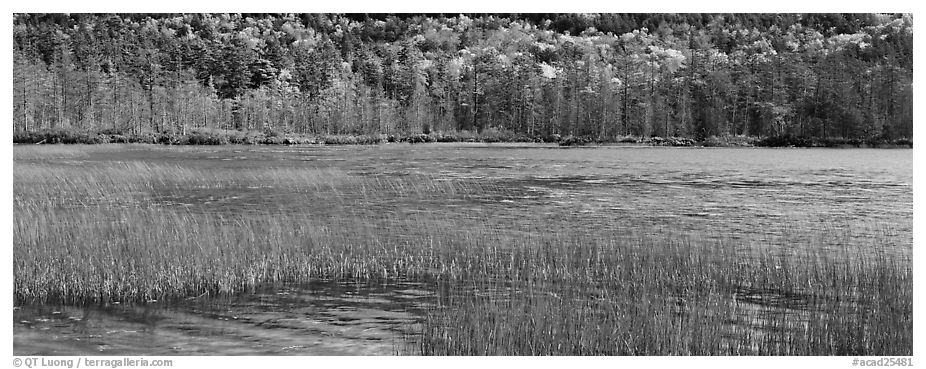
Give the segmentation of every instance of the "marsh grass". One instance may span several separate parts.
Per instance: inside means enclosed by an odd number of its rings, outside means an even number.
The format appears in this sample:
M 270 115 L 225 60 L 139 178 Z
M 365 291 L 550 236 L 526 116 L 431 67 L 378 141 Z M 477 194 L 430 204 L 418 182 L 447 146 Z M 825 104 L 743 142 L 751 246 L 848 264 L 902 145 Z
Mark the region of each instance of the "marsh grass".
M 568 273 L 554 274 L 540 280 L 510 281 L 502 287 L 492 283 L 482 283 L 475 289 L 504 291 L 487 297 L 471 294 L 433 312 L 426 321 L 420 351 L 426 354 L 461 355 L 872 355 L 876 353 L 912 355 L 912 272 L 909 258 L 878 257 L 841 263 L 823 255 L 745 255 L 724 249 L 687 245 L 683 248 L 665 247 L 677 241 L 662 239 L 641 250 L 623 243 L 604 255 L 572 258 L 586 261 L 567 269 L 574 271 L 599 263 L 611 266 L 608 273 L 595 266 L 586 277 Z M 682 249 L 694 249 L 690 255 Z
M 454 199 L 513 196 L 505 188 L 473 180 L 440 181 L 426 176 L 354 176 L 335 169 L 251 168 L 247 170 L 193 169 L 179 165 L 138 162 L 103 162 L 77 165 L 41 160 L 82 158 L 81 150 L 17 150 L 14 174 L 14 297 L 18 303 L 40 302 L 74 304 L 183 299 L 200 296 L 245 293 L 270 283 L 338 279 L 374 281 L 405 280 L 431 281 L 441 288 L 439 306 L 429 311 L 412 354 L 443 355 L 912 355 L 912 267 L 910 246 L 860 241 L 848 226 L 834 225 L 812 239 L 827 240 L 826 247 L 807 241 L 798 247 L 746 244 L 734 238 L 701 239 L 669 232 L 656 235 L 633 229 L 589 231 L 545 223 L 544 216 L 524 214 L 546 228 L 539 232 L 522 232 L 501 226 L 489 218 L 466 217 L 452 212 L 419 212 L 398 216 L 380 207 L 402 198 L 400 207 L 430 206 Z M 287 191 L 300 195 L 299 211 L 283 211 L 270 205 L 251 213 L 212 210 L 203 204 L 173 205 L 160 201 L 166 195 L 197 190 L 216 193 L 241 188 L 272 193 Z M 884 224 L 880 240 L 897 240 L 894 228 Z

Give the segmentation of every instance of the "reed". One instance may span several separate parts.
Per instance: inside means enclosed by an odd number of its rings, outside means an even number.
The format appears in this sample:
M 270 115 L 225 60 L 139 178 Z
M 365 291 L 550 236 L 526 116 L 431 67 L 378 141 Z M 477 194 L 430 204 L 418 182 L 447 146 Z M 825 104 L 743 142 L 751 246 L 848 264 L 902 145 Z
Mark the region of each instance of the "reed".
M 836 256 L 813 253 L 802 255 L 745 255 L 728 249 L 696 247 L 674 248 L 672 239 L 663 239 L 644 249 L 621 246 L 600 263 L 609 265 L 612 272 L 586 271 L 591 277 L 582 277 L 573 273 L 547 274 L 546 278 L 526 281 L 485 282 L 468 288 L 496 293 L 466 295 L 435 311 L 426 319 L 420 349 L 425 354 L 460 355 L 912 355 L 912 271 L 909 256 L 891 257 L 882 254 L 840 264 L 830 259 Z M 596 265 L 598 255 L 579 263 L 569 270 L 581 270 L 581 265 Z

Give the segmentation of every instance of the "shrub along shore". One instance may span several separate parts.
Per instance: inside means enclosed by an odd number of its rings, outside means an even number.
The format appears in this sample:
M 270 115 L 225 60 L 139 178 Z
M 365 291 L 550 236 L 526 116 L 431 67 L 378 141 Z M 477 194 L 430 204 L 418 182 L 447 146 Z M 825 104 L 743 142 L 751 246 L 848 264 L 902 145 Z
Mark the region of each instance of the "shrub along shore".
M 706 147 L 844 147 L 867 148 L 913 148 L 912 139 L 903 138 L 897 139 L 821 138 L 800 137 L 791 135 L 762 137 L 756 136 L 713 136 L 700 140 L 682 137 L 636 136 L 623 136 L 604 138 L 585 136 L 560 135 L 532 136 L 502 130 L 488 129 L 478 132 L 465 131 L 420 133 L 403 135 L 339 134 L 321 135 L 286 133 L 268 130 L 262 131 L 218 130 L 206 129 L 183 132 L 144 132 L 136 133 L 108 130 L 95 132 L 67 130 L 45 130 L 33 132 L 18 132 L 13 134 L 13 142 L 17 144 L 82 144 L 137 143 L 175 145 L 214 145 L 237 144 L 288 145 L 314 144 L 335 145 L 367 145 L 399 142 L 418 143 L 465 142 L 500 143 L 556 143 L 562 146 L 579 146 L 595 144 L 618 144 L 685 147 L 699 146 Z

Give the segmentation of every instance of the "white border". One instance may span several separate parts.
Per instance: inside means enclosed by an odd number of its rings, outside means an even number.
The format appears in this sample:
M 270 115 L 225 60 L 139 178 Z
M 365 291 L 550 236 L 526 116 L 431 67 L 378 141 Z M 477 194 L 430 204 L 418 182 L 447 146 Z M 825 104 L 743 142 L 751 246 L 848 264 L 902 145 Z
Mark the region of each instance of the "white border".
M 271 3 L 251 1 L 198 2 L 185 0 L 165 0 L 140 3 L 128 1 L 80 2 L 59 0 L 8 3 L 3 7 L 12 6 L 8 20 L 3 23 L 5 56 L 3 60 L 7 88 L 3 90 L 8 104 L 2 104 L 8 123 L 12 118 L 12 12 L 304 12 L 323 13 L 336 12 L 381 13 L 387 12 L 504 13 L 643 12 L 663 13 L 670 12 L 755 12 L 899 12 L 914 13 L 915 20 L 919 7 L 910 2 L 894 2 L 852 1 L 835 3 L 800 0 L 770 1 L 757 4 L 744 1 L 705 2 L 693 1 L 633 2 L 625 1 L 561 3 L 526 1 L 470 0 L 451 4 L 435 1 L 377 1 L 275 2 Z M 227 367 L 297 367 L 318 366 L 323 368 L 350 367 L 399 368 L 433 368 L 437 365 L 449 368 L 494 367 L 562 367 L 574 365 L 591 368 L 642 367 L 682 367 L 739 368 L 826 367 L 851 368 L 852 357 L 559 357 L 538 358 L 522 357 L 465 358 L 457 357 L 227 357 L 147 357 L 151 359 L 169 358 L 174 360 L 174 368 Z M 0 185 L 7 194 L 2 201 L 5 246 L 2 260 L 7 260 L 3 295 L 5 328 L 4 345 L 8 365 L 12 365 L 12 246 L 12 144 L 12 132 L 9 122 L 3 131 L 7 144 L 2 146 L 4 173 Z M 917 286 L 922 285 L 919 271 L 926 271 L 915 250 L 923 237 L 921 216 L 914 215 L 914 287 L 914 363 L 926 366 L 926 357 L 921 356 L 923 322 L 916 312 L 923 303 Z M 914 213 L 923 206 L 922 197 L 915 189 L 923 174 L 922 148 L 914 148 Z M 917 115 L 921 94 L 914 89 L 914 137 L 924 137 Z M 922 41 L 915 36 L 914 69 L 921 63 Z M 922 85 L 920 74 L 914 72 L 914 85 Z

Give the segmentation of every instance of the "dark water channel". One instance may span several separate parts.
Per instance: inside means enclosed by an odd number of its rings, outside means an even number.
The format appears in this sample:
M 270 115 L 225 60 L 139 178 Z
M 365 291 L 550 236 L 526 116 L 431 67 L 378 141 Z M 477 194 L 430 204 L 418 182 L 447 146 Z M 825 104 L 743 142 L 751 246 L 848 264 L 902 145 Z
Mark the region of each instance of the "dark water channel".
M 673 232 L 697 239 L 733 240 L 745 248 L 772 246 L 784 249 L 806 245 L 837 248 L 849 241 L 879 246 L 872 252 L 911 253 L 913 205 L 911 150 L 844 149 L 728 149 L 608 147 L 563 149 L 551 146 L 488 145 L 396 145 L 368 147 L 266 147 L 236 146 L 177 149 L 128 145 L 124 151 L 103 151 L 55 164 L 79 166 L 102 162 L 155 163 L 211 171 L 274 168 L 284 170 L 331 170 L 353 179 L 336 197 L 319 197 L 300 189 L 251 186 L 229 187 L 220 192 L 208 189 L 167 189 L 150 195 L 152 205 L 189 208 L 193 211 L 241 213 L 290 212 L 312 217 L 332 216 L 332 212 L 360 214 L 371 219 L 384 216 L 444 219 L 456 226 L 489 224 L 505 231 L 536 232 L 565 227 L 592 232 L 627 229 L 654 235 Z M 386 285 L 366 285 L 320 282 L 301 286 L 271 286 L 264 290 L 232 298 L 202 298 L 170 304 L 155 302 L 140 305 L 76 306 L 23 305 L 14 309 L 14 354 L 19 355 L 183 355 L 187 354 L 380 355 L 408 353 L 426 309 L 440 302 L 438 287 L 409 282 Z M 460 187 L 434 194 L 398 190 L 385 197 L 372 198 L 356 187 L 394 178 L 424 178 L 434 183 L 453 182 Z M 831 238 L 833 227 L 844 231 L 845 237 Z
M 390 355 L 414 353 L 414 336 L 419 332 L 423 311 L 438 302 L 431 288 L 412 282 L 395 282 L 387 284 L 368 284 L 341 282 L 317 282 L 303 285 L 268 286 L 260 291 L 233 297 L 203 297 L 172 303 L 152 302 L 144 304 L 118 304 L 83 306 L 24 305 L 14 309 L 14 354 L 19 355 L 266 355 Z

